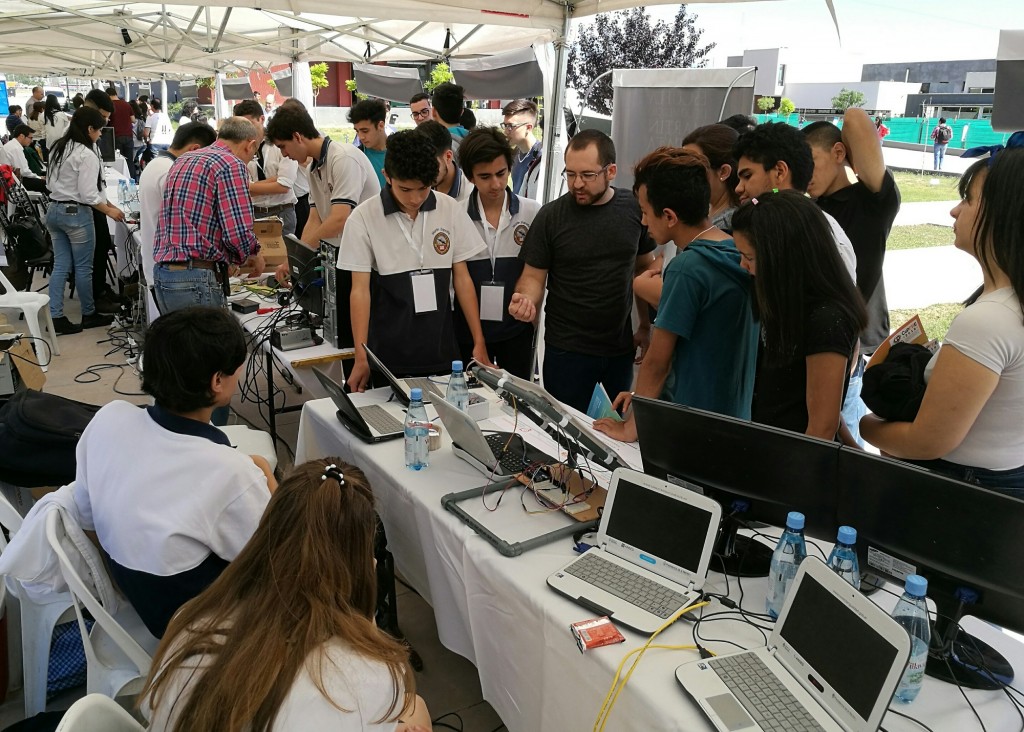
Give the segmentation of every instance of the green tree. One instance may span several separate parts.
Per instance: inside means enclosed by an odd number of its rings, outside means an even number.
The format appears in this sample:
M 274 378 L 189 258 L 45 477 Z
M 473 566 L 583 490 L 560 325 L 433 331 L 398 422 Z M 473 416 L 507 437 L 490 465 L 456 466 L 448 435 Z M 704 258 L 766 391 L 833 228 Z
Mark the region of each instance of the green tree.
M 352 93 L 356 100 L 361 101 L 368 97 L 358 92 L 357 87 L 357 83 L 354 79 L 350 79 L 345 82 L 347 90 Z
M 618 68 L 697 68 L 707 65 L 707 57 L 716 44 L 701 45 L 703 30 L 696 25 L 696 16 L 688 14 L 686 5 L 680 5 L 672 24 L 661 21 L 654 23 L 643 6 L 619 12 L 598 14 L 593 22 L 581 28 L 570 50 L 567 71 L 567 85 L 584 95 L 591 83 L 604 72 Z M 613 94 L 610 77 L 605 77 L 596 84 L 587 102 L 588 106 L 601 113 L 610 114 Z
M 857 107 L 862 107 L 866 101 L 865 95 L 859 91 L 843 88 L 838 95 L 832 98 L 831 102 L 833 109 L 844 112 L 850 108 Z
M 766 114 L 775 108 L 775 100 L 773 97 L 763 96 L 757 99 L 757 107 L 761 112 Z
M 442 62 L 433 66 L 429 77 L 424 84 L 426 92 L 432 94 L 435 88 L 443 83 L 454 83 L 454 76 L 448 64 Z
M 319 92 L 330 85 L 327 76 L 328 66 L 326 62 L 322 62 L 309 65 L 314 105 Z
M 215 86 L 215 81 L 214 77 L 204 77 L 196 79 L 196 84 L 198 88 L 208 88 L 213 89 Z
M 779 105 L 779 112 L 787 117 L 793 113 L 796 108 L 794 103 L 791 99 L 783 97 Z

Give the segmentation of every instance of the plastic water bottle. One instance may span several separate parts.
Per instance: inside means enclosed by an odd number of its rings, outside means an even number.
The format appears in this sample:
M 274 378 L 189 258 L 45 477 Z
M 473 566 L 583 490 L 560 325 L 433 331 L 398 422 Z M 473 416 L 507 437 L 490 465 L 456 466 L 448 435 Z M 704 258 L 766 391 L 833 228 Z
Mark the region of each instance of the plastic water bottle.
M 123 207 L 126 202 L 128 198 L 128 190 L 127 181 L 124 179 L 120 179 L 118 185 L 118 204 Z
M 777 619 L 782 610 L 788 590 L 797 573 L 799 565 L 806 556 L 806 545 L 803 531 L 805 523 L 804 514 L 797 512 L 790 512 L 787 517 L 786 528 L 773 553 L 770 566 L 769 588 L 766 600 L 767 612 L 773 619 Z
M 452 373 L 447 388 L 445 401 L 463 411 L 468 411 L 469 401 L 469 394 L 468 387 L 463 368 L 463 361 L 457 360 L 452 362 Z
M 860 590 L 860 577 L 859 562 L 854 548 L 858 534 L 854 528 L 847 526 L 840 526 L 837 541 L 828 559 L 827 563 L 830 568 L 849 583 L 856 589 Z
M 905 589 L 892 614 L 896 622 L 907 630 L 911 639 L 911 652 L 908 665 L 895 693 L 895 700 L 908 705 L 917 697 L 923 683 L 927 661 L 931 632 L 926 600 L 927 580 L 919 575 L 909 575 L 906 579 Z
M 422 399 L 422 390 L 418 388 L 412 388 L 410 396 L 410 402 L 404 423 L 405 461 L 407 467 L 413 470 L 420 470 L 429 466 L 428 454 L 429 444 L 429 422 Z
M 138 191 L 136 182 L 132 179 L 129 179 L 127 183 L 127 198 L 126 203 L 129 210 L 135 212 L 138 207 Z

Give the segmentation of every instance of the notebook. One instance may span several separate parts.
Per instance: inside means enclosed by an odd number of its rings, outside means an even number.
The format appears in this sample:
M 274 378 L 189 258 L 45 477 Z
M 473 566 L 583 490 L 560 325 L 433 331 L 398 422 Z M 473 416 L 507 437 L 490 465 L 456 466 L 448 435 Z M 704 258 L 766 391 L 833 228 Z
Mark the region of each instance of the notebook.
M 417 387 L 422 390 L 424 404 L 442 400 L 444 396 L 439 387 L 426 377 L 398 379 L 367 346 L 363 344 L 371 368 L 381 373 L 388 382 L 394 394 L 404 406 L 408 406 L 410 399 L 410 390 Z
M 890 616 L 833 572 L 821 561 L 812 557 L 802 562 L 766 647 L 688 663 L 677 668 L 676 677 L 718 730 L 755 732 L 781 729 L 832 732 L 874 732 L 879 726 L 904 671 L 910 654 L 910 636 Z
M 676 485 L 630 470 L 619 468 L 612 474 L 595 546 L 550 576 L 547 581 L 550 587 L 600 615 L 607 615 L 617 622 L 646 634 L 654 633 L 673 614 L 700 598 L 721 518 L 721 508 L 718 503 L 682 485 Z
M 452 439 L 454 453 L 485 475 L 500 478 L 510 477 L 523 472 L 530 466 L 554 464 L 556 459 L 526 442 L 522 436 L 513 433 L 496 431 L 484 435 L 477 422 L 469 415 L 440 397 L 432 403 Z
M 404 436 L 404 411 L 396 405 L 370 405 L 357 408 L 341 385 L 319 368 L 313 367 L 314 373 L 338 409 L 337 416 L 340 422 L 350 431 L 365 442 L 375 443 Z

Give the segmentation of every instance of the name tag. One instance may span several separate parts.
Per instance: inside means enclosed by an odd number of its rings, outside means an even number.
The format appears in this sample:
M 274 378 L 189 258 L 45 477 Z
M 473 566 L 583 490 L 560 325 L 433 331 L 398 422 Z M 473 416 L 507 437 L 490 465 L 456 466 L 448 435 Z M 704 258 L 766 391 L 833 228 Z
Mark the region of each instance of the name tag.
M 498 282 L 481 283 L 480 298 L 480 316 L 481 320 L 502 322 L 504 314 L 504 296 L 505 292 L 504 283 Z
M 421 270 L 410 272 L 413 293 L 415 314 L 434 312 L 438 310 L 433 270 Z

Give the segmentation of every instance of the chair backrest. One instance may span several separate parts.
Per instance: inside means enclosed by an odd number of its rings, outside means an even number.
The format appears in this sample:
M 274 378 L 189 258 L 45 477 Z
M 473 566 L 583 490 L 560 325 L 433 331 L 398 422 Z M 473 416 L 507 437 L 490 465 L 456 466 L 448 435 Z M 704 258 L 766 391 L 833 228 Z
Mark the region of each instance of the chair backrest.
M 77 701 L 67 710 L 57 728 L 57 732 L 141 732 L 146 729 L 115 701 L 101 694 L 90 694 Z
M 96 656 L 81 608 L 83 604 L 95 621 L 137 668 L 141 677 L 148 675 L 152 660 L 150 656 L 139 644 L 114 618 L 90 590 L 86 583 L 78 574 L 67 553 L 63 539 L 67 536 L 61 511 L 50 511 L 47 516 L 46 533 L 48 542 L 58 558 L 62 573 L 71 593 L 84 643 L 84 648 L 91 665 L 97 662 Z
M 2 285 L 4 294 L 9 293 L 15 293 L 19 291 L 10 281 L 3 272 L 4 271 L 0 270 L 0 285 Z

